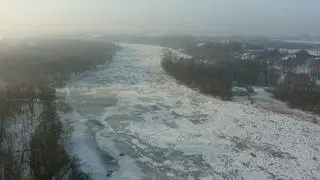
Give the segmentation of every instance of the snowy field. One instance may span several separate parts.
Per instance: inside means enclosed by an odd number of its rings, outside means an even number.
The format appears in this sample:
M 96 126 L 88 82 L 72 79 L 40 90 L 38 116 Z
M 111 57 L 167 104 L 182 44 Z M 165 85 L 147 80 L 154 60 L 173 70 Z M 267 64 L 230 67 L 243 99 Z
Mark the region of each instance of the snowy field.
M 226 102 L 204 95 L 178 84 L 164 73 L 160 66 L 161 55 L 164 49 L 156 46 L 122 44 L 123 48 L 116 56 L 113 61 L 98 67 L 97 71 L 86 73 L 72 81 L 67 88 L 59 90 L 66 100 L 74 109 L 73 113 L 65 114 L 65 118 L 70 117 L 74 128 L 73 141 L 74 153 L 79 156 L 84 163 L 83 169 L 92 172 L 94 179 L 135 180 L 150 180 L 154 179 L 165 180 L 180 180 L 253 179 L 320 179 L 320 126 L 301 120 L 301 116 L 276 112 L 257 106 L 231 102 Z M 113 172 L 111 176 L 107 177 L 108 170 Z

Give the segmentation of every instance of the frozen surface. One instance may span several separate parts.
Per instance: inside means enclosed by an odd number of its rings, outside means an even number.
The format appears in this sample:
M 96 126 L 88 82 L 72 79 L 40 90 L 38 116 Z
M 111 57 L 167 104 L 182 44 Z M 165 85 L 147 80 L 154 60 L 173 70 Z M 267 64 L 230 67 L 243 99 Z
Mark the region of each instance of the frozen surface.
M 299 120 L 304 121 L 320 124 L 320 117 L 317 115 L 310 113 L 305 112 L 301 110 L 297 109 L 290 108 L 286 103 L 281 101 L 274 98 L 271 93 L 267 92 L 263 87 L 253 87 L 255 93 L 250 95 L 250 99 L 246 96 L 242 97 L 239 97 L 239 96 L 235 98 L 235 101 L 242 104 L 250 104 L 255 107 L 263 109 L 277 113 L 284 114 L 288 116 L 293 117 Z
M 187 180 L 238 179 L 320 179 L 320 126 L 300 120 L 300 116 L 279 113 L 252 105 L 247 105 L 234 102 L 225 102 L 201 94 L 176 83 L 173 79 L 167 76 L 160 67 L 161 54 L 164 48 L 153 46 L 123 44 L 123 48 L 111 62 L 99 67 L 97 71 L 88 73 L 83 76 L 72 81 L 66 90 L 67 100 L 75 110 L 73 115 L 75 151 L 91 172 L 95 174 L 94 179 L 141 179 L 145 180 L 156 179 L 164 180 L 175 179 Z M 114 170 L 110 177 L 105 176 L 110 169 Z

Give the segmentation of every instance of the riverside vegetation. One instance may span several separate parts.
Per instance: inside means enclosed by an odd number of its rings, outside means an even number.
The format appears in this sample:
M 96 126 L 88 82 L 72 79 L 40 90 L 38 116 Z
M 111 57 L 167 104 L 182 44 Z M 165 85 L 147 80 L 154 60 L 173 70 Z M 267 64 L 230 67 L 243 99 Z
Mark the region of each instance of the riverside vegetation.
M 112 43 L 84 40 L 73 40 L 46 38 L 32 38 L 20 40 L 5 39 L 0 42 L 0 76 L 1 80 L 0 99 L 0 179 L 11 180 L 29 179 L 34 180 L 53 179 L 57 180 L 65 178 L 67 176 L 72 179 L 90 179 L 89 175 L 81 172 L 78 161 L 68 153 L 68 148 L 70 143 L 68 139 L 71 129 L 68 127 L 64 127 L 57 113 L 59 107 L 57 103 L 58 99 L 56 95 L 55 89 L 62 86 L 74 75 L 91 69 L 107 60 L 111 60 L 116 48 Z
M 213 42 L 208 42 L 198 45 L 190 44 L 182 45 L 184 52 L 192 56 L 192 58 L 187 58 L 179 57 L 170 51 L 166 51 L 161 62 L 162 68 L 179 82 L 191 87 L 199 90 L 204 93 L 219 97 L 224 100 L 231 100 L 233 95 L 232 88 L 235 85 L 247 88 L 249 94 L 253 92 L 251 86 L 255 86 L 272 87 L 271 93 L 278 99 L 287 102 L 289 106 L 320 114 L 320 87 L 316 84 L 316 80 L 319 79 L 319 66 L 316 62 L 316 58 L 304 50 L 300 50 L 287 59 L 282 59 L 289 55 L 285 53 L 280 53 L 278 49 L 268 49 L 260 45 L 255 45 L 246 43 L 232 42 L 225 43 Z M 308 73 L 299 73 L 295 72 L 296 68 L 309 66 Z M 254 58 L 247 60 L 241 59 L 241 55 L 248 52 L 252 54 Z M 315 63 L 310 66 L 307 63 Z M 285 77 L 281 80 L 281 76 Z

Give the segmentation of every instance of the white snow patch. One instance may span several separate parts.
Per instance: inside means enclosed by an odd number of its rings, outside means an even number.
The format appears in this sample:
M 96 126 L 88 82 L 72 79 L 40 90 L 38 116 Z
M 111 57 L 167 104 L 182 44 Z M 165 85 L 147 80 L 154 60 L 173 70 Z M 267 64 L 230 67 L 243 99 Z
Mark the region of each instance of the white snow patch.
M 132 139 L 132 141 L 131 142 L 136 145 L 138 142 L 138 140 L 136 139 Z
M 199 43 L 195 46 L 200 47 L 201 47 L 207 44 L 205 43 Z
M 173 163 L 169 160 L 165 160 L 163 163 L 166 165 L 169 165 Z

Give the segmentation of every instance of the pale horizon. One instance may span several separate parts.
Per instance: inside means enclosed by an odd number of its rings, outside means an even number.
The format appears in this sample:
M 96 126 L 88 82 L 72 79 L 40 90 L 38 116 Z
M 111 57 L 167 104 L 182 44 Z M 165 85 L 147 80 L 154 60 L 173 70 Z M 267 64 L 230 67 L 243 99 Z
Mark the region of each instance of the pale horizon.
M 27 2 L 20 0 L 14 0 L 8 1 L 0 0 L 0 34 L 47 34 L 70 33 L 125 34 L 153 34 L 157 35 L 166 34 L 183 34 L 212 36 L 219 35 L 283 36 L 303 34 L 320 35 L 320 25 L 316 23 L 320 17 L 320 12 L 316 9 L 320 6 L 320 2 L 315 0 L 309 0 L 308 3 L 298 0 L 282 0 L 281 2 L 274 0 L 245 0 L 241 1 L 231 0 L 227 1 L 219 0 L 215 1 L 209 0 L 165 0 L 161 1 L 151 0 L 123 0 L 119 1 L 109 0 L 93 0 L 65 1 L 61 0 L 51 1 L 32 0 Z

